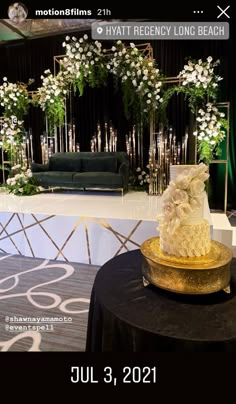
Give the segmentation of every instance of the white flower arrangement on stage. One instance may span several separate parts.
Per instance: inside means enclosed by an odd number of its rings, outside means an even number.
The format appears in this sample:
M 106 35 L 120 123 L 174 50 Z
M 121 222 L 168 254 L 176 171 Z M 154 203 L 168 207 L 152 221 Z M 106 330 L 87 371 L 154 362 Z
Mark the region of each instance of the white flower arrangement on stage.
M 61 45 L 66 48 L 66 56 L 60 62 L 65 79 L 73 84 L 74 88 L 79 90 L 80 97 L 82 95 L 86 84 L 92 87 L 100 86 L 105 83 L 108 74 L 105 54 L 102 48 L 102 44 L 98 41 L 92 42 L 88 42 L 88 35 L 85 34 L 84 36 L 78 39 L 75 37 L 70 38 L 68 35 L 65 39 L 65 42 Z
M 4 116 L 9 117 L 13 115 L 17 117 L 18 119 L 22 119 L 23 115 L 27 112 L 29 105 L 29 100 L 28 96 L 27 85 L 22 83 L 14 83 L 8 82 L 7 77 L 3 77 L 3 83 L 0 87 L 0 104 L 4 109 Z M 32 80 L 30 80 L 28 84 L 31 84 Z
M 198 61 L 194 60 L 189 60 L 177 77 L 181 80 L 180 85 L 176 89 L 177 92 L 182 92 L 189 96 L 189 105 L 193 113 L 197 112 L 196 111 L 196 105 L 199 105 L 199 101 L 207 97 L 215 100 L 217 92 L 218 84 L 223 78 L 216 74 L 214 70 L 216 66 L 220 65 L 220 59 L 214 62 L 212 57 L 210 56 L 204 61 L 200 58 Z
M 13 145 L 20 144 L 22 141 L 23 132 L 24 130 L 23 125 L 23 121 L 19 121 L 16 116 L 13 116 L 9 117 L 3 117 L 1 120 L 0 141 L 0 145 L 3 145 L 5 150 L 10 150 L 12 144 Z
M 39 105 L 49 118 L 50 128 L 52 130 L 54 125 L 59 126 L 64 125 L 65 102 L 65 98 L 68 92 L 68 85 L 66 81 L 62 72 L 60 72 L 54 77 L 48 68 L 44 73 L 46 75 L 42 75 L 41 78 L 43 82 L 42 87 L 38 88 L 38 92 L 33 97 L 34 104 Z
M 160 79 L 160 71 L 156 68 L 154 60 L 146 59 L 140 52 L 133 42 L 128 47 L 119 40 L 111 49 L 113 53 L 113 56 L 106 66 L 116 77 L 120 79 L 124 90 L 125 90 L 124 97 L 129 97 L 133 102 L 134 91 L 138 97 L 141 103 L 141 111 L 138 113 L 148 113 L 157 109 L 163 100 L 160 95 L 160 90 L 162 83 Z M 127 110 L 130 102 L 125 103 Z
M 136 170 L 137 179 L 136 183 L 138 180 L 138 185 L 140 185 L 142 187 L 147 185 L 150 181 L 150 175 L 140 167 L 137 167 Z
M 196 117 L 197 124 L 196 131 L 193 132 L 193 135 L 197 137 L 197 143 L 199 159 L 200 160 L 208 164 L 214 157 L 214 156 L 219 154 L 219 146 L 223 139 L 225 138 L 227 126 L 228 124 L 225 118 L 224 120 L 225 114 L 219 111 L 217 107 L 211 103 L 206 103 L 206 110 L 200 109 L 198 110 L 197 119 Z
M 187 65 L 185 65 L 183 70 L 179 74 L 177 77 L 183 79 L 182 84 L 184 86 L 193 85 L 197 87 L 203 87 L 205 90 L 211 86 L 214 90 L 218 86 L 218 82 L 223 78 L 214 73 L 214 68 L 219 65 L 220 61 L 213 62 L 213 57 L 209 56 L 206 61 L 202 61 L 202 58 L 197 61 L 193 61 L 189 60 Z
M 178 175 L 174 181 L 171 181 L 168 187 L 164 192 L 162 197 L 163 199 L 162 213 L 158 218 L 160 229 L 164 228 L 172 234 L 176 231 L 183 221 L 187 219 L 193 211 L 201 207 L 202 203 L 202 197 L 205 186 L 205 181 L 209 178 L 209 174 L 207 172 L 208 166 L 202 163 L 194 167 L 189 170 L 185 170 L 182 174 Z
M 22 165 L 18 164 L 11 168 L 11 176 L 7 179 L 6 186 L 9 192 L 19 196 L 30 195 L 32 195 L 40 192 L 41 189 L 38 185 L 37 181 L 32 175 L 32 174 L 31 170 L 26 167 L 22 167 L 20 166 Z

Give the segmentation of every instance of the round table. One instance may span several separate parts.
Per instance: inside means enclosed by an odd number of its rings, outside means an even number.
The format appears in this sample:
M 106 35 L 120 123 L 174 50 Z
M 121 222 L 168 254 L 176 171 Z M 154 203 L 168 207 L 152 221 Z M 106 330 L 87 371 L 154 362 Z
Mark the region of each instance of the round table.
M 92 292 L 89 313 L 86 348 L 86 352 L 145 352 L 149 351 L 164 352 L 195 352 L 220 351 L 231 352 L 236 351 L 236 259 L 233 259 L 231 266 L 231 294 L 222 291 L 207 295 L 185 295 L 177 294 L 163 290 L 151 285 L 144 288 L 141 271 L 143 260 L 140 250 L 135 250 L 115 257 L 102 266 L 97 274 Z

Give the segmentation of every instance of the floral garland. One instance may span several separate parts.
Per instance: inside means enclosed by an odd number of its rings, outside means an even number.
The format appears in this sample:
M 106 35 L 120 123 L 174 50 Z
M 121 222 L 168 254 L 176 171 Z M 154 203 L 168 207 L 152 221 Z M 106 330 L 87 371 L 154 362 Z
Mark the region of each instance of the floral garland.
M 193 132 L 193 135 L 197 137 L 197 142 L 199 158 L 202 162 L 203 161 L 208 164 L 214 157 L 214 155 L 219 155 L 220 151 L 219 146 L 226 134 L 225 131 L 228 125 L 226 119 L 222 119 L 225 117 L 225 114 L 219 111 L 217 107 L 211 103 L 206 103 L 206 110 L 200 109 L 198 110 L 198 114 L 196 119 L 197 123 L 196 131 Z
M 160 71 L 156 67 L 154 61 L 144 58 L 134 43 L 130 43 L 129 48 L 119 40 L 111 49 L 113 53 L 113 57 L 107 65 L 107 68 L 115 75 L 117 79 L 120 79 L 124 93 L 124 102 L 126 110 L 126 116 L 128 111 L 128 107 L 134 103 L 136 94 L 138 101 L 139 99 L 140 107 L 138 113 L 144 113 L 148 115 L 158 109 L 163 100 L 160 95 L 160 90 L 162 83 L 160 80 Z
M 196 109 L 199 109 L 208 99 L 216 100 L 217 93 L 218 89 L 218 84 L 223 78 L 215 73 L 215 69 L 220 63 L 220 59 L 214 62 L 212 56 L 210 56 L 204 61 L 200 58 L 198 61 L 189 59 L 183 70 L 177 76 L 180 81 L 179 85 L 169 88 L 165 93 L 163 98 L 164 100 L 163 104 L 165 108 L 166 107 L 172 95 L 176 93 L 184 93 L 188 99 L 189 106 L 191 111 L 196 115 Z
M 66 48 L 66 57 L 61 60 L 61 67 L 65 77 L 69 83 L 72 83 L 75 90 L 78 89 L 81 97 L 82 95 L 86 84 L 92 87 L 98 87 L 105 83 L 108 74 L 106 62 L 106 57 L 102 48 L 102 45 L 98 40 L 93 43 L 89 43 L 87 34 L 86 34 L 78 40 L 74 37 L 70 38 L 68 35 L 65 39 L 66 42 L 63 42 L 62 46 Z
M 36 101 L 46 113 L 51 124 L 61 126 L 63 123 L 65 110 L 64 99 L 71 85 L 79 91 L 80 97 L 83 93 L 85 85 L 92 87 L 98 87 L 105 84 L 109 73 L 113 74 L 117 80 L 121 80 L 126 117 L 128 116 L 132 105 L 138 112 L 139 117 L 144 114 L 147 117 L 159 107 L 162 102 L 160 94 L 160 89 L 162 84 L 159 69 L 156 68 L 154 61 L 144 58 L 142 54 L 132 42 L 129 46 L 124 45 L 121 41 L 117 41 L 116 45 L 111 48 L 111 54 L 102 48 L 102 44 L 98 40 L 93 43 L 89 42 L 87 34 L 79 39 L 67 36 L 63 45 L 66 50 L 66 55 L 60 62 L 61 70 L 54 78 L 49 70 L 47 77 L 42 76 L 43 84 L 39 89 L 36 97 Z
M 20 83 L 14 83 L 8 82 L 7 77 L 3 77 L 3 83 L 0 87 L 0 104 L 4 109 L 4 116 L 8 117 L 15 116 L 20 120 L 22 120 L 24 114 L 26 114 L 28 110 L 30 101 L 28 95 L 27 86 L 32 83 L 31 79 L 28 84 Z
M 183 221 L 189 218 L 192 212 L 201 207 L 202 203 L 202 197 L 205 187 L 204 182 L 209 178 L 209 174 L 207 172 L 208 166 L 202 163 L 197 166 L 185 171 L 181 174 L 177 176 L 175 180 L 170 182 L 169 186 L 164 192 L 162 197 L 163 199 L 162 213 L 158 218 L 160 230 L 164 229 L 168 232 L 172 234 L 177 230 Z

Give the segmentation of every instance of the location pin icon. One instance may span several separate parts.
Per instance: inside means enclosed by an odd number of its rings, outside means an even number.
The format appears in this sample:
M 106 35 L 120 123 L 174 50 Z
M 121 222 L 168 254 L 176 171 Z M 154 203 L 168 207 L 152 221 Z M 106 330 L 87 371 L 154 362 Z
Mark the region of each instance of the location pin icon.
M 103 30 L 103 28 L 102 27 L 98 27 L 97 29 L 97 33 L 100 34 L 102 34 Z

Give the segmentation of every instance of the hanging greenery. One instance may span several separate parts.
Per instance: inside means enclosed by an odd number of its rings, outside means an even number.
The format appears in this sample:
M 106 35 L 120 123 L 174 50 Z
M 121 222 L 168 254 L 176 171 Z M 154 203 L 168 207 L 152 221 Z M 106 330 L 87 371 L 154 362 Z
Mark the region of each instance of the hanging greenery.
M 221 62 L 218 60 L 214 62 L 212 57 L 210 56 L 203 62 L 202 59 L 196 60 L 189 59 L 183 70 L 179 73 L 177 77 L 180 80 L 179 85 L 170 88 L 164 92 L 163 99 L 163 106 L 165 109 L 169 101 L 173 94 L 178 93 L 176 94 L 182 93 L 184 94 L 189 106 L 191 111 L 195 114 L 198 108 L 206 104 L 209 100 L 216 101 L 217 97 L 218 88 L 218 84 L 223 78 L 216 74 L 214 70 Z

